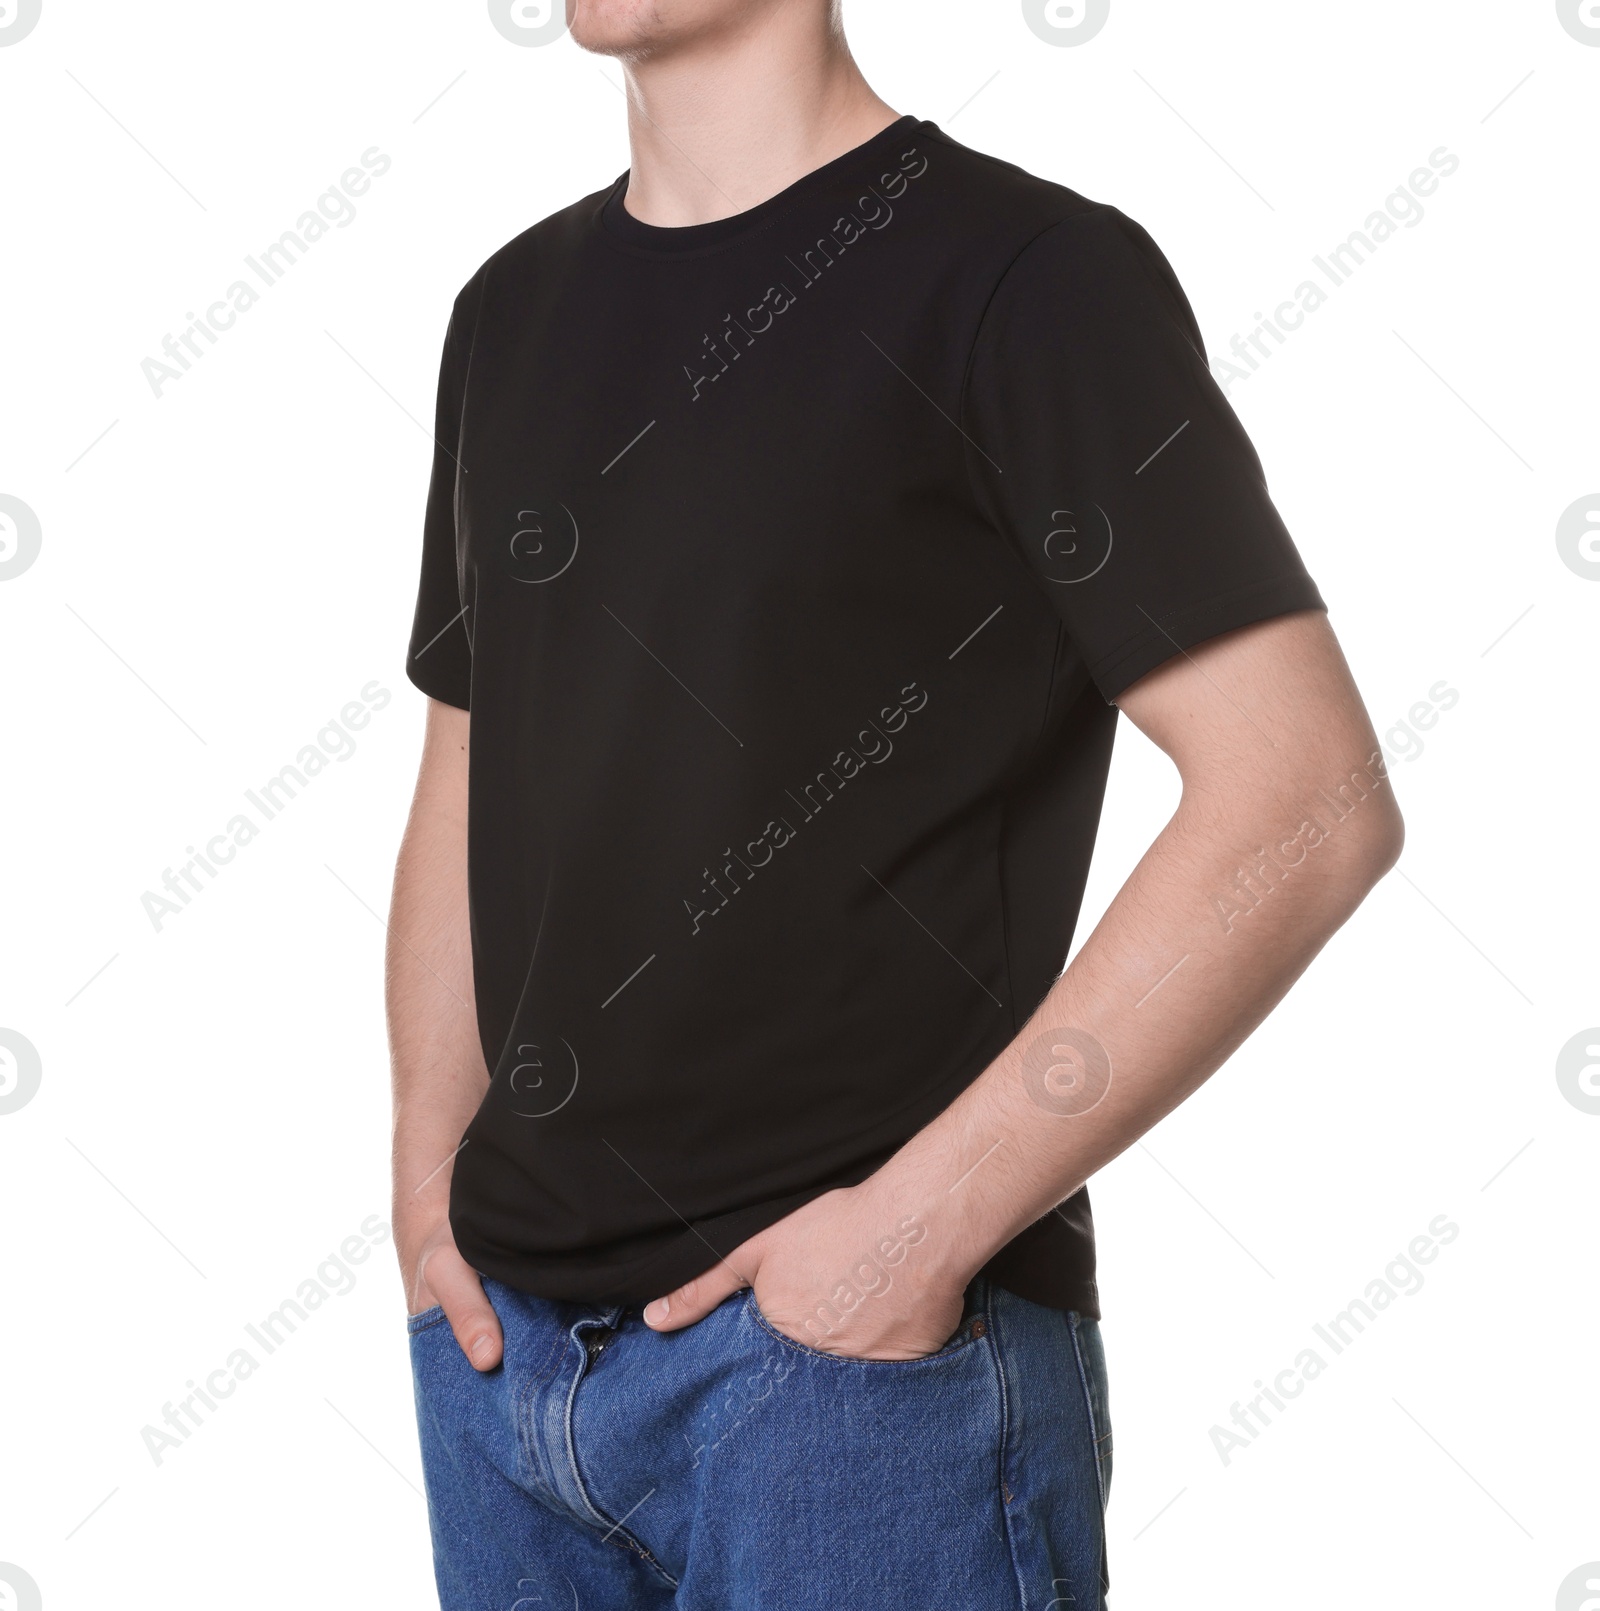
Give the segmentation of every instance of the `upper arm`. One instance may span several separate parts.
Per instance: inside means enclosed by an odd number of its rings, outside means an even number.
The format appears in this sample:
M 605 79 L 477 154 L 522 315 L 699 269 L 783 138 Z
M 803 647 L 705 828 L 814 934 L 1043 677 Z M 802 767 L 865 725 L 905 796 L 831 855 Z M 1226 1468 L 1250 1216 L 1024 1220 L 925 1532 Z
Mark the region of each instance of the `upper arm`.
M 1214 816 L 1253 823 L 1260 812 L 1280 814 L 1291 831 L 1290 814 L 1313 809 L 1318 796 L 1361 804 L 1348 838 L 1388 862 L 1398 854 L 1402 829 L 1377 737 L 1340 646 L 1323 611 L 1307 609 L 1220 635 L 1174 656 L 1122 692 L 1116 702 L 1134 724 L 1173 759 L 1183 781 L 1185 798 Z
M 473 601 L 464 587 L 458 551 L 457 508 L 467 382 L 482 281 L 481 272 L 460 292 L 453 309 L 439 365 L 434 435 L 435 447 L 425 512 L 419 582 L 406 663 L 407 676 L 431 699 L 465 709 L 470 706 L 472 659 L 470 609 Z
M 1112 208 L 1097 207 L 1073 214 L 1035 239 L 1011 265 L 986 310 L 971 358 L 963 403 L 974 449 L 968 456 L 977 506 L 1031 569 L 1098 689 L 1110 701 L 1178 653 L 1247 625 L 1323 604 L 1269 495 L 1259 458 L 1206 362 L 1190 310 L 1169 264 L 1143 230 Z

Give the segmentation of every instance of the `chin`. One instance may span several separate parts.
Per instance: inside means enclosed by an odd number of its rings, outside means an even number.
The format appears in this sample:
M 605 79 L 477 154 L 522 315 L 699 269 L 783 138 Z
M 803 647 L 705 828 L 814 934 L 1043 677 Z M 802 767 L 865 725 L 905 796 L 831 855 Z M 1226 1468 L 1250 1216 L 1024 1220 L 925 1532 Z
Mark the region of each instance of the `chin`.
M 620 56 L 654 55 L 741 21 L 753 8 L 753 0 L 567 0 L 569 32 L 577 46 L 593 53 Z
M 616 0 L 568 0 L 570 37 L 580 48 L 597 54 L 622 55 L 659 46 L 672 31 L 668 18 L 662 16 L 663 8 L 670 14 L 676 7 L 668 0 Z

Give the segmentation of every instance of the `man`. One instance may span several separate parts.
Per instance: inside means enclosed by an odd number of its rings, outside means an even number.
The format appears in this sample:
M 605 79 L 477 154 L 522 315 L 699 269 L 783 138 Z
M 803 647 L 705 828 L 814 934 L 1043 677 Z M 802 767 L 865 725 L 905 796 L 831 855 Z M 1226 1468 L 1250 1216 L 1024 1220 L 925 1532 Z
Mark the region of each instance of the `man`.
M 624 65 L 633 163 L 617 183 L 532 227 L 485 262 L 458 296 L 441 364 L 435 461 L 409 673 L 431 700 L 421 775 L 397 870 L 389 967 L 396 1207 L 440 1594 L 447 1609 L 544 1605 L 722 1610 L 1100 1605 L 1109 1438 L 1086 1179 L 1179 1104 L 1239 1046 L 1398 855 L 1402 831 L 1372 730 L 1311 582 L 1267 495 L 1256 456 L 1209 374 L 1191 311 L 1161 251 L 1124 214 L 965 148 L 876 98 L 847 53 L 834 0 L 577 0 L 574 39 Z M 1120 709 L 1177 764 L 1182 802 L 1064 974 Z

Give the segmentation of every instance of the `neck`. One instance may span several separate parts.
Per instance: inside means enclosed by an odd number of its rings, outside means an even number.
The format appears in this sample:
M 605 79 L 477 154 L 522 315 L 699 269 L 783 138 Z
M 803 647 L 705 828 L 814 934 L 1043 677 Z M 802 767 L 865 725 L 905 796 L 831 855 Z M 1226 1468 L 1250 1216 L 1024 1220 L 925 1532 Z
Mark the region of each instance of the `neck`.
M 872 137 L 895 120 L 897 114 L 872 91 L 851 56 L 842 33 L 819 6 L 780 2 L 757 17 L 747 17 L 740 25 L 675 43 L 671 50 L 625 58 L 631 164 L 625 207 L 645 223 L 674 228 L 712 221 L 747 210 Z

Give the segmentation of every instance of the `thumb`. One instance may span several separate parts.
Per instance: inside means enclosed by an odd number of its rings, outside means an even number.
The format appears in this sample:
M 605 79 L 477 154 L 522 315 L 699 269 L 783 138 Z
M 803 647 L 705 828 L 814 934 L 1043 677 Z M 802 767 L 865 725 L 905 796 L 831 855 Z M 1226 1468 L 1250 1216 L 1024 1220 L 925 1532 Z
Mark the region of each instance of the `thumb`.
M 489 1371 L 501 1362 L 503 1354 L 503 1338 L 499 1320 L 485 1293 L 480 1276 L 451 1244 L 435 1248 L 424 1260 L 425 1278 L 427 1285 L 444 1310 L 455 1339 L 469 1362 L 479 1371 Z
M 676 1330 L 701 1320 L 732 1294 L 752 1284 L 758 1263 L 753 1251 L 741 1248 L 735 1256 L 739 1261 L 739 1268 L 724 1260 L 667 1295 L 654 1300 L 644 1308 L 643 1317 L 648 1325 L 659 1332 Z

